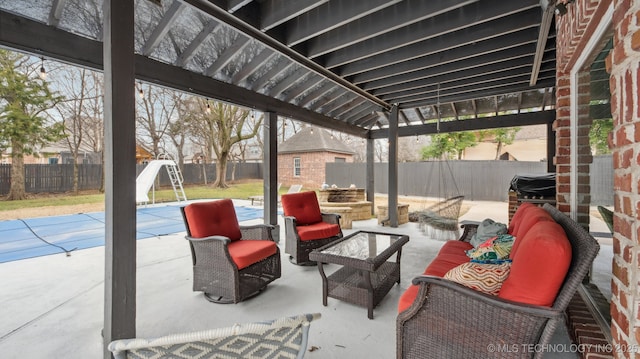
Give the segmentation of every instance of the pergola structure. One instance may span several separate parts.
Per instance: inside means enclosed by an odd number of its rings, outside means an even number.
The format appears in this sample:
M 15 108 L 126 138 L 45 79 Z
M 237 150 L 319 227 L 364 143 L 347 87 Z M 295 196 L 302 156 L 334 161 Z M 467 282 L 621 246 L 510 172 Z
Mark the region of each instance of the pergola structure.
M 367 139 L 367 197 L 373 198 L 373 140 L 387 138 L 389 142 L 389 207 L 397 206 L 397 137 L 479 129 L 546 124 L 553 135 L 551 125 L 555 119 L 556 53 L 554 1 L 445 0 L 439 1 L 405 0 L 135 0 L 0 0 L 0 46 L 99 70 L 105 73 L 106 221 L 105 341 L 135 336 L 135 174 L 134 82 L 144 81 L 224 101 L 265 112 L 265 221 L 276 225 L 276 122 L 279 115 Z M 555 140 L 551 139 L 547 158 L 553 159 Z M 390 223 L 397 226 L 397 213 L 390 211 Z

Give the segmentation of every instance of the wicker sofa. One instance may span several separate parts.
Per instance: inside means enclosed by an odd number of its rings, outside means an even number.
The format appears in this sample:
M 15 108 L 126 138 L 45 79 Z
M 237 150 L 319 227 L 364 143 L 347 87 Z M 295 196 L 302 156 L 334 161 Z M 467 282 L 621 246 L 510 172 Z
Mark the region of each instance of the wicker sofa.
M 443 278 L 448 271 L 468 261 L 465 251 L 474 247 L 468 242 L 478 226 L 464 226 L 464 232 L 460 240 L 445 243 L 436 257 L 427 267 L 423 275 L 416 278 L 400 299 L 397 321 L 397 358 L 541 358 L 544 354 L 544 345 L 549 343 L 556 328 L 564 319 L 564 311 L 590 268 L 599 248 L 597 241 L 575 222 L 548 203 L 541 207 L 526 203 L 519 207 L 508 228 L 508 232 L 516 238 L 510 254 L 512 261 L 509 272 L 497 295 L 486 294 L 456 282 Z

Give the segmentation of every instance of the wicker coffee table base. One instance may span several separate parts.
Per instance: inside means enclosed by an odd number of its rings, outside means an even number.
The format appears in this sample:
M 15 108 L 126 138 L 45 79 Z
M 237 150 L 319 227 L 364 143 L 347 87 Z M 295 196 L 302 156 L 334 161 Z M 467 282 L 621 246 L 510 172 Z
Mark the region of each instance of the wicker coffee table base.
M 323 305 L 327 307 L 327 298 L 330 297 L 368 308 L 368 318 L 373 320 L 373 310 L 390 290 L 395 283 L 400 283 L 400 267 L 398 263 L 392 262 L 385 262 L 375 272 L 363 271 L 345 266 L 328 276 L 325 273 L 322 263 L 319 263 L 319 270 L 323 280 Z

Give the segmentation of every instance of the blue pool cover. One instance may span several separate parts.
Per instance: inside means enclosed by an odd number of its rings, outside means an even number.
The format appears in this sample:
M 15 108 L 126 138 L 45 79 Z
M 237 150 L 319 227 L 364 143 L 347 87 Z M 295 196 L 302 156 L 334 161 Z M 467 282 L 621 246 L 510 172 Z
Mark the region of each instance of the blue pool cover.
M 94 212 L 69 215 L 0 221 L 0 263 L 29 258 L 100 246 L 104 245 L 105 230 L 104 228 L 105 216 L 104 212 Z M 138 207 L 137 212 L 137 239 L 173 234 L 185 231 L 179 204 L 149 207 Z M 255 219 L 263 218 L 263 209 L 236 206 L 235 209 L 239 222 Z

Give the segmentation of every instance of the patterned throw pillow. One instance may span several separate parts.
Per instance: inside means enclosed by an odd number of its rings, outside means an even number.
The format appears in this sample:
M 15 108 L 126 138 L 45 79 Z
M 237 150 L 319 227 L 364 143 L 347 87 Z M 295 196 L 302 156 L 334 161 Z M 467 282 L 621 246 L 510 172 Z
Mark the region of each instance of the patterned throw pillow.
M 491 238 L 482 243 L 475 248 L 466 251 L 467 256 L 474 262 L 483 263 L 501 263 L 508 260 L 515 238 L 511 235 L 507 234 L 503 234 Z
M 507 262 L 500 264 L 494 264 L 478 263 L 468 262 L 460 265 L 450 270 L 445 274 L 444 278 L 461 284 L 475 290 L 489 294 L 496 295 L 499 293 L 503 282 L 508 276 L 510 271 L 511 263 Z

